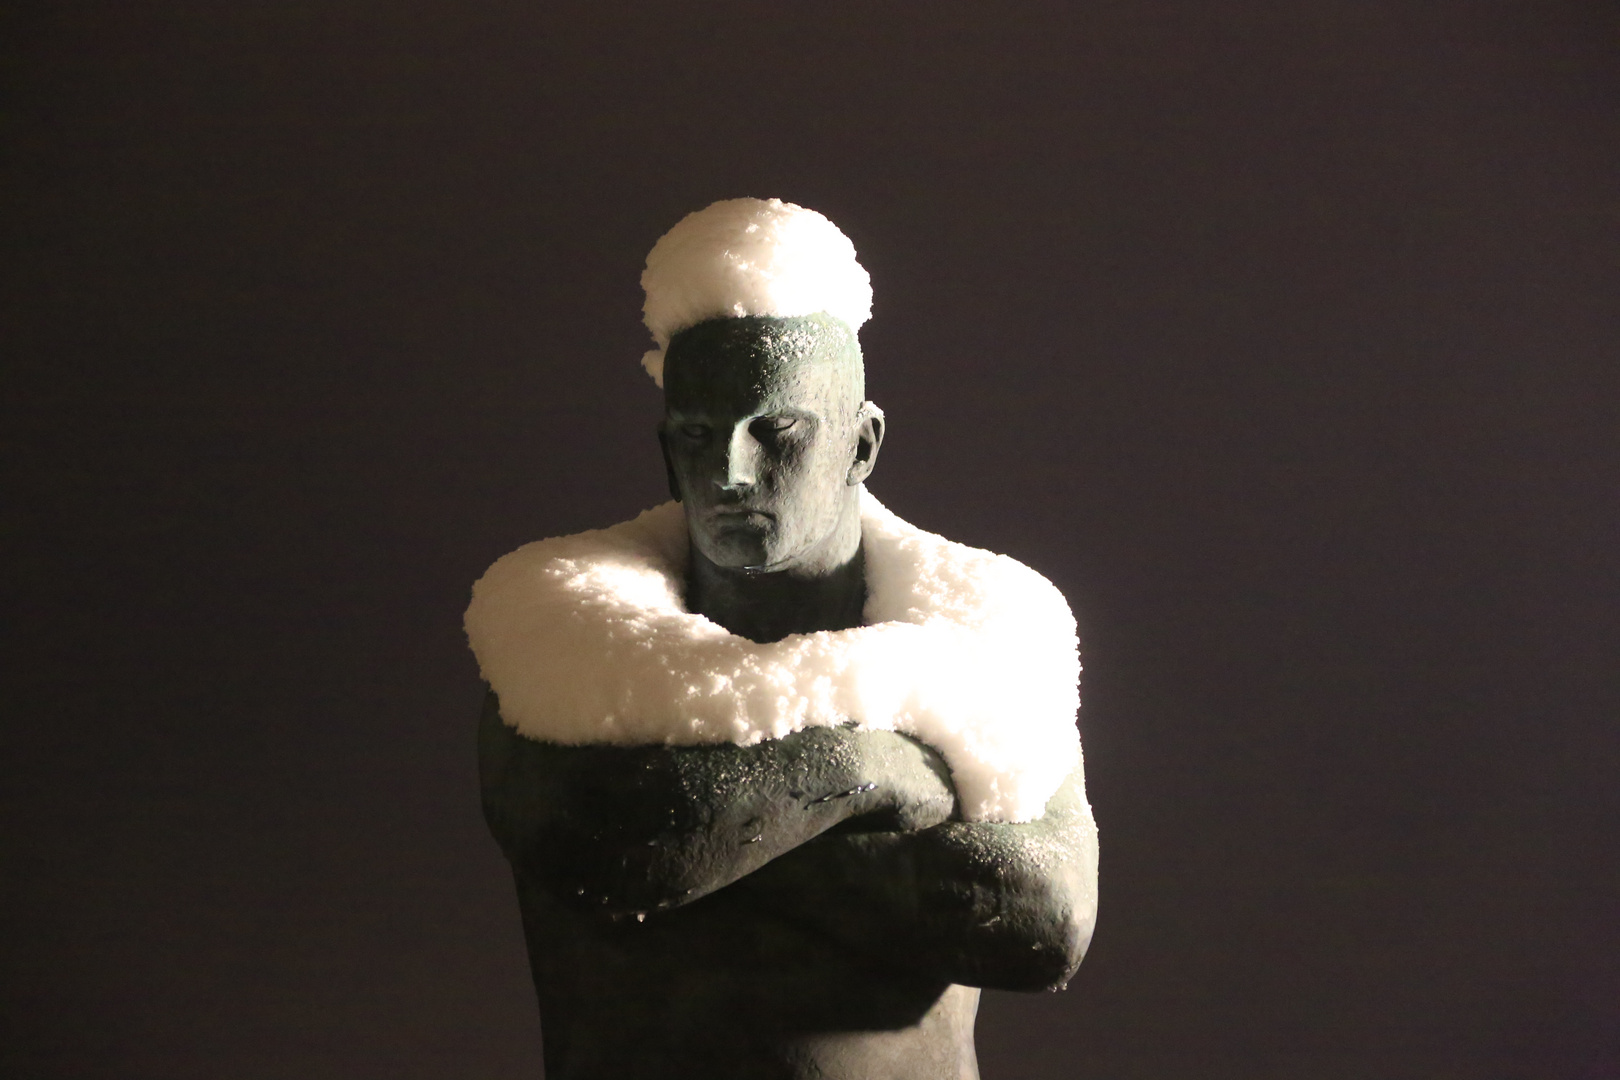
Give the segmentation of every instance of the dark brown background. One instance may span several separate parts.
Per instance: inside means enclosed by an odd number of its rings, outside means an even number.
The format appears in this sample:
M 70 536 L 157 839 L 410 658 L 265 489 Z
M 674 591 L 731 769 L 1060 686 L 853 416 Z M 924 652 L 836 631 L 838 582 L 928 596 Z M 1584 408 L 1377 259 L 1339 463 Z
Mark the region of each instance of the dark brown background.
M 1620 395 L 1620 15 L 1610 3 L 1459 2 L 724 4 L 326 2 L 106 3 L 8 6 L 4 18 L 4 405 L 7 715 L 0 739 L 0 1071 L 9 1078 L 521 1077 L 538 1073 L 539 1037 L 506 870 L 477 813 L 472 734 L 481 689 L 458 626 L 470 581 L 518 542 L 619 520 L 662 498 L 636 281 L 645 251 L 682 214 L 723 196 L 776 194 L 825 211 L 852 236 L 877 285 L 876 316 L 864 332 L 872 394 L 892 420 L 874 491 L 916 524 L 1018 556 L 1058 582 L 1080 615 L 1087 667 L 1082 725 L 1103 841 L 1102 918 L 1092 955 L 1066 995 L 987 995 L 979 1031 L 986 1079 L 1620 1077 L 1620 686 Z

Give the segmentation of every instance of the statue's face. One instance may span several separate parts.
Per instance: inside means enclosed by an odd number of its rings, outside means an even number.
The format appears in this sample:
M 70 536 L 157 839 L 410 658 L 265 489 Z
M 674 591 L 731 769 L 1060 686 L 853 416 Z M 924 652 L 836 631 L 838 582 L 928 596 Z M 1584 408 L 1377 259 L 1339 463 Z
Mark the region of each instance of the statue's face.
M 860 358 L 852 330 L 826 315 L 794 318 L 749 317 L 710 320 L 674 336 L 666 355 L 666 415 L 660 431 L 673 490 L 682 501 L 693 544 L 717 566 L 775 571 L 813 565 L 842 523 L 859 511 L 855 486 L 869 473 L 881 435 L 881 422 L 863 410 Z

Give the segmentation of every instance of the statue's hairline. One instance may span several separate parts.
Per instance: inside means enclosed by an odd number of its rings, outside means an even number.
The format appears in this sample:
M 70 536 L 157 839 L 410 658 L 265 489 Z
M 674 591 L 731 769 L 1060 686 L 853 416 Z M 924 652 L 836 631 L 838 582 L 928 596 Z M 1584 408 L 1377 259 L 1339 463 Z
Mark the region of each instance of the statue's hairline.
M 847 371 L 854 397 L 857 404 L 865 397 L 865 380 L 864 359 L 857 332 L 842 320 L 827 313 L 816 313 L 806 316 L 718 316 L 687 327 L 672 336 L 665 361 L 682 368 L 681 356 L 694 340 L 692 335 L 707 336 L 729 325 L 754 324 L 764 330 L 793 323 L 784 328 L 787 334 L 807 331 L 824 333 L 836 326 L 840 339 L 835 347 L 814 349 L 795 356 L 781 358 L 785 362 L 835 365 Z M 663 386 L 667 397 L 670 379 L 667 371 Z M 735 340 L 721 339 L 726 345 L 743 344 Z

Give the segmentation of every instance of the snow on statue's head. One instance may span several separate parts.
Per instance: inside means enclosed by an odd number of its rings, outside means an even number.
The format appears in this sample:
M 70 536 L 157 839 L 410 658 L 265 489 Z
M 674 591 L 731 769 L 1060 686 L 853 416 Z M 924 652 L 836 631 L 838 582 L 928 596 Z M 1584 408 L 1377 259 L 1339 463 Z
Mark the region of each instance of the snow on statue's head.
M 869 276 L 858 262 L 852 242 L 828 219 L 819 213 L 776 199 L 741 198 L 721 201 L 686 216 L 657 242 L 649 254 L 640 282 L 645 292 L 644 321 L 659 347 L 643 356 L 643 365 L 661 387 L 667 347 L 678 332 L 712 318 L 754 316 L 790 317 L 825 313 L 845 323 L 853 334 L 870 318 L 872 295 Z
M 870 316 L 871 288 L 849 240 L 823 215 L 779 200 L 738 199 L 719 202 L 684 218 L 652 248 L 643 276 L 645 320 L 659 346 L 642 363 L 665 390 L 666 415 L 660 431 L 672 496 L 682 501 L 694 547 L 717 566 L 755 570 L 818 569 L 830 539 L 859 521 L 859 484 L 870 474 L 882 436 L 882 412 L 864 398 L 864 374 L 856 330 Z

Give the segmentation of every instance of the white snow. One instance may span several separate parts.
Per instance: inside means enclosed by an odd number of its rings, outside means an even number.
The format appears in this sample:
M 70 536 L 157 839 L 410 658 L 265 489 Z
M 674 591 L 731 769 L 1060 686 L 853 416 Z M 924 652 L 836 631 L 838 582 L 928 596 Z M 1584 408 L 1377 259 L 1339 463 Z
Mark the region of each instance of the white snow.
M 641 283 L 645 291 L 644 320 L 658 345 L 641 362 L 661 387 L 665 351 L 673 334 L 705 320 L 718 317 L 768 316 L 791 317 L 826 312 L 857 330 L 870 318 L 872 295 L 869 277 L 857 260 L 853 244 L 829 219 L 817 212 L 777 199 L 741 198 L 721 201 L 686 216 L 658 241 L 648 255 Z
M 907 524 L 863 491 L 863 540 L 868 578 L 867 625 L 757 644 L 683 608 L 688 536 L 681 506 L 670 502 L 610 528 L 530 543 L 497 561 L 474 587 L 465 627 L 484 677 L 500 697 L 503 720 L 528 737 L 565 744 L 752 744 L 811 726 L 846 723 L 904 732 L 937 749 L 950 766 L 965 819 L 980 821 L 1032 821 L 1080 760 L 1075 722 L 1080 667 L 1074 618 L 1058 589 L 1038 573 L 1009 557 L 955 543 Z

